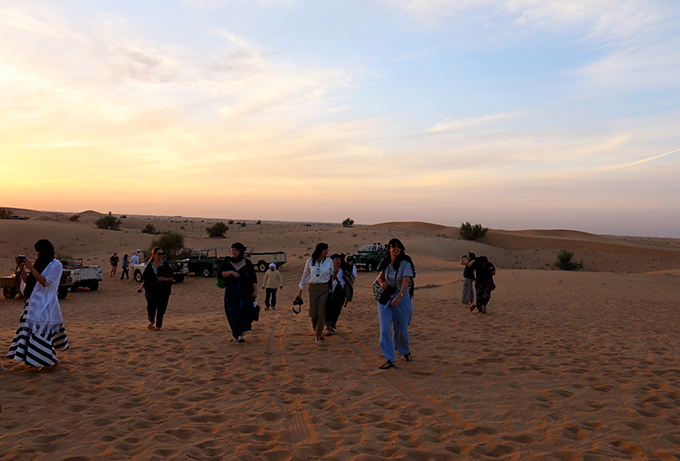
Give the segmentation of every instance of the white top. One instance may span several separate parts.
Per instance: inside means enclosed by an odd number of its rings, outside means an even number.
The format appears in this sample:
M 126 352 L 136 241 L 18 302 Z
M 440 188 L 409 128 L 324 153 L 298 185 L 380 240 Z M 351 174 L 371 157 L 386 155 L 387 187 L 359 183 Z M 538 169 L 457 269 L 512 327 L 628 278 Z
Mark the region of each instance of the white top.
M 62 273 L 62 264 L 54 258 L 40 274 L 46 279 L 46 285 L 44 286 L 37 281 L 29 299 L 27 310 L 27 322 L 35 332 L 44 327 L 52 327 L 63 324 L 63 320 L 58 301 L 57 293 Z
M 129 262 L 130 266 L 136 265 L 139 264 L 139 258 L 137 254 L 133 254 L 130 259 Z
M 332 291 L 334 291 L 338 283 L 344 288 L 345 284 L 344 275 L 344 273 L 342 269 L 338 269 L 337 279 L 333 279 L 332 286 Z
M 309 284 L 327 283 L 331 279 L 333 271 L 333 261 L 327 257 L 322 260 L 318 260 L 316 264 L 312 264 L 312 257 L 307 260 L 299 286 L 300 290 L 305 290 Z

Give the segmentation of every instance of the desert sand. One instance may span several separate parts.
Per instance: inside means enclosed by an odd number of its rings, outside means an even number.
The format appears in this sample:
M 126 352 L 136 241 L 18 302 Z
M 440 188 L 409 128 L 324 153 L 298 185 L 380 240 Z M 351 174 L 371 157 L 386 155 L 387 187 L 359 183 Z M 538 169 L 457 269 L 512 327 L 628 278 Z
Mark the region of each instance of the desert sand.
M 0 220 L 0 268 L 9 276 L 16 253 L 33 254 L 32 245 L 38 238 L 50 238 L 59 252 L 104 267 L 105 279 L 96 293 L 82 287 L 60 302 L 71 349 L 57 353 L 64 369 L 54 374 L 38 372 L 5 358 L 23 307 L 23 299 L 0 299 L 0 361 L 8 370 L 0 373 L 0 459 L 25 460 L 174 459 L 311 460 L 373 460 L 542 459 L 547 460 L 680 459 L 680 340 L 678 304 L 680 297 L 680 248 L 674 239 L 613 238 L 572 231 L 490 231 L 485 243 L 461 241 L 456 228 L 420 223 L 394 223 L 357 227 L 274 223 L 231 225 L 226 239 L 209 239 L 203 230 L 210 220 L 176 218 L 126 217 L 121 231 L 98 230 L 93 224 L 96 212 L 81 213 L 80 222 L 68 222 L 68 215 L 21 210 L 28 221 Z M 213 279 L 191 276 L 174 285 L 163 331 L 146 331 L 145 304 L 135 282 L 108 277 L 108 255 L 148 247 L 153 237 L 139 231 L 149 222 L 161 229 L 185 232 L 187 247 L 228 246 L 237 240 L 260 251 L 287 251 L 289 261 L 281 270 L 285 283 L 276 310 L 264 311 L 243 344 L 233 344 L 223 309 L 222 293 Z M 418 270 L 411 335 L 413 362 L 398 362 L 398 369 L 378 370 L 384 360 L 379 347 L 376 303 L 370 293 L 376 274 L 359 271 L 354 298 L 344 309 L 335 335 L 316 345 L 307 315 L 290 310 L 303 265 L 317 241 L 328 242 L 332 252 L 355 252 L 360 243 L 387 242 L 392 236 L 402 239 Z M 497 265 L 496 284 L 486 317 L 473 314 L 459 302 L 463 276 L 458 257 L 468 251 L 486 255 Z M 557 271 L 551 265 L 560 249 L 573 250 L 586 269 L 578 272 Z

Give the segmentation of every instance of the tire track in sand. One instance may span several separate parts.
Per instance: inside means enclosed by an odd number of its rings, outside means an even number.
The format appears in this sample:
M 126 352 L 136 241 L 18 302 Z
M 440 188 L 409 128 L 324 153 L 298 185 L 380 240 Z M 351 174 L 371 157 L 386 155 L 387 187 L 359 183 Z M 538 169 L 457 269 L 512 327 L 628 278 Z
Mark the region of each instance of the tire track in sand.
M 303 442 L 314 443 L 318 440 L 313 426 L 310 421 L 308 412 L 302 408 L 302 398 L 299 396 L 293 397 L 289 394 L 284 394 L 279 390 L 279 397 L 277 403 L 285 415 L 290 417 L 284 419 L 288 431 L 290 435 L 290 442 L 294 444 L 299 444 Z M 275 373 L 273 373 L 277 390 L 292 382 L 288 371 L 288 367 L 284 357 L 282 344 L 287 321 L 272 325 L 265 340 L 265 353 L 272 368 Z
M 429 413 L 431 418 L 440 423 L 459 428 L 458 438 L 469 446 L 476 446 L 481 443 L 496 445 L 505 441 L 495 441 L 485 433 L 483 428 L 462 418 L 448 410 L 444 405 L 435 398 L 424 393 L 416 387 L 396 369 L 390 369 L 380 373 L 381 377 L 406 397 L 425 410 L 425 414 Z M 380 363 L 380 359 L 365 346 L 354 338 L 353 333 L 348 329 L 346 335 L 337 335 L 356 355 L 366 363 L 373 367 Z

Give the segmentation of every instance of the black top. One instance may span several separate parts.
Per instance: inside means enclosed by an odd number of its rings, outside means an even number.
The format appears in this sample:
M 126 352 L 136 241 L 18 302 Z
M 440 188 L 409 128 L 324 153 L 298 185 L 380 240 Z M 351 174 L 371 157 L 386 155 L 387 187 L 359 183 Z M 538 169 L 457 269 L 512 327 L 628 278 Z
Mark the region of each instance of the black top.
M 257 277 L 254 266 L 250 260 L 244 258 L 245 265 L 238 270 L 233 267 L 231 258 L 225 258 L 218 270 L 218 277 L 222 278 L 222 272 L 235 271 L 239 273 L 239 279 L 235 279 L 234 277 L 226 277 L 226 283 L 228 284 L 236 281 L 240 282 L 241 293 L 244 298 L 252 298 L 254 289 L 253 285 L 257 283 Z
M 484 257 L 480 257 L 474 260 L 472 267 L 475 273 L 475 284 L 479 286 L 485 286 L 488 280 L 492 280 L 493 276 L 492 272 L 495 271 L 494 265 Z
M 163 261 L 161 265 L 157 269 L 157 273 L 154 271 L 153 262 L 149 262 L 146 267 L 143 274 L 144 286 L 147 295 L 165 294 L 170 295 L 172 281 L 159 281 L 158 276 L 162 277 L 173 278 L 173 270 L 166 261 Z

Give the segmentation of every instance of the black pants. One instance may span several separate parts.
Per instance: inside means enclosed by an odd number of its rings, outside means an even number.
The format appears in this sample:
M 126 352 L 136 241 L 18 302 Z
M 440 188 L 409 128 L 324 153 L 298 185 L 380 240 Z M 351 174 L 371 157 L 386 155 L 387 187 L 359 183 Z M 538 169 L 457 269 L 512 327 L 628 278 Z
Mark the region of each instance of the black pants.
M 129 278 L 129 268 L 125 267 L 123 267 L 121 275 L 121 280 L 124 279 L 124 275 L 128 280 Z
M 161 328 L 163 324 L 163 320 L 167 307 L 169 299 L 169 294 L 156 294 L 152 296 L 147 296 L 147 307 L 148 319 L 150 323 L 155 323 L 156 328 Z
M 479 285 L 475 285 L 476 295 L 476 306 L 478 311 L 481 312 L 485 311 L 491 296 L 491 292 L 485 290 L 483 286 Z
M 268 308 L 270 307 L 270 297 L 271 299 L 271 308 L 275 308 L 276 302 L 277 288 L 266 288 L 265 306 Z

